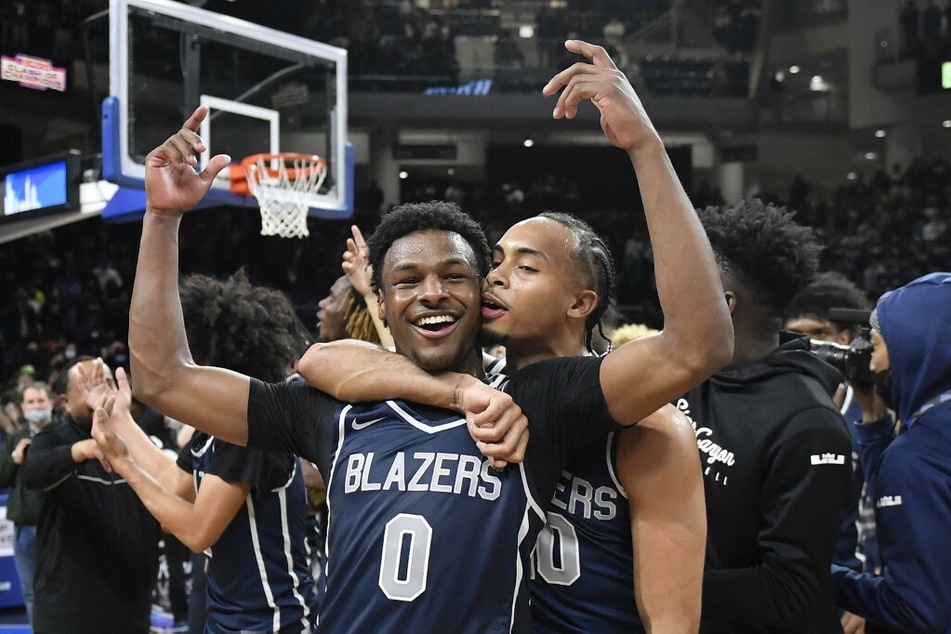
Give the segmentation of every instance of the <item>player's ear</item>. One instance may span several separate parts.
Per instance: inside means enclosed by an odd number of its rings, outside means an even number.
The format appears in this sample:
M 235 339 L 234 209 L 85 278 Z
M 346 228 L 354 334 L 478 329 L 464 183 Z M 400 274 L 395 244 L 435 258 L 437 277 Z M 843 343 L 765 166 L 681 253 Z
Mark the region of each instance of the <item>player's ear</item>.
M 385 314 L 385 297 L 382 289 L 377 289 L 377 303 L 378 317 L 382 323 L 384 327 L 388 327 L 387 320 Z
M 727 303 L 728 309 L 731 315 L 733 314 L 736 308 L 737 302 L 737 298 L 736 294 L 732 291 L 725 291 L 724 295 Z
M 595 310 L 598 304 L 598 296 L 596 292 L 590 289 L 586 289 L 579 292 L 575 297 L 574 303 L 570 307 L 568 311 L 568 316 L 572 318 L 586 319 L 589 314 Z

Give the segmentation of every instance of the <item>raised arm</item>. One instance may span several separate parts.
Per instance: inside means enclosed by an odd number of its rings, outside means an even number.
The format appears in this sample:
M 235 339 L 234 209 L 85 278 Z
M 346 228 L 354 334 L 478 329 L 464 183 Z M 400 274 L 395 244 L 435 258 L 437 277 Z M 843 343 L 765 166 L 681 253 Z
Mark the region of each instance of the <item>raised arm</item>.
M 372 276 L 369 264 L 367 260 L 368 247 L 360 229 L 356 224 L 351 226 L 352 237 L 347 239 L 347 249 L 343 255 L 342 269 L 356 292 L 363 298 L 382 346 L 393 349 L 394 342 L 389 330 L 380 317 L 378 309 L 378 299 L 372 288 L 370 280 Z
M 610 143 L 625 150 L 633 164 L 645 212 L 654 258 L 658 295 L 664 315 L 664 330 L 657 335 L 636 340 L 610 353 L 601 368 L 601 384 L 612 415 L 622 425 L 640 420 L 696 385 L 730 361 L 733 348 L 732 324 L 710 243 L 675 172 L 659 136 L 628 79 L 620 72 L 602 47 L 571 39 L 565 48 L 590 59 L 591 63 L 577 63 L 552 78 L 542 91 L 549 96 L 561 91 L 552 116 L 574 118 L 581 101 L 590 100 L 600 111 L 602 128 Z
M 634 584 L 639 613 L 648 631 L 671 633 L 699 631 L 702 583 L 706 537 L 706 518 L 703 483 L 695 435 L 688 420 L 671 405 L 667 405 L 620 435 L 617 460 L 619 480 L 628 494 L 634 558 Z
M 187 342 L 178 287 L 178 229 L 182 215 L 204 197 L 218 172 L 230 162 L 229 156 L 221 155 L 214 156 L 200 173 L 195 171 L 196 155 L 206 148 L 196 133 L 208 110 L 203 106 L 197 109 L 178 132 L 149 154 L 146 160 L 145 182 L 147 201 L 130 311 L 129 343 L 134 392 L 139 399 L 165 414 L 225 440 L 238 444 L 247 443 L 247 407 L 250 378 L 224 369 L 200 366 L 193 361 Z

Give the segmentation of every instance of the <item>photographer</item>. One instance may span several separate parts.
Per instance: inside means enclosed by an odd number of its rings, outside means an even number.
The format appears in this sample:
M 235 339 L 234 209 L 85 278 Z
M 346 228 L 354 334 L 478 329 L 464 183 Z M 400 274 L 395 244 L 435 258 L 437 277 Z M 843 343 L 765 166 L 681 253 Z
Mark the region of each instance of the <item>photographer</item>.
M 880 577 L 833 565 L 835 600 L 840 607 L 867 619 L 867 632 L 882 631 L 881 627 L 920 632 L 951 632 L 951 604 L 948 600 L 948 572 L 951 568 L 951 548 L 947 540 L 951 517 L 951 331 L 948 327 L 948 316 L 951 312 L 951 273 L 931 273 L 882 296 L 871 318 L 873 350 L 870 367 L 875 374 L 877 396 L 855 390 L 863 411 L 861 423 L 855 425 L 866 480 L 877 511 L 877 524 L 883 569 Z M 897 412 L 900 423 L 898 434 L 889 408 Z
M 837 368 L 845 378 L 833 399 L 848 424 L 852 446 L 852 463 L 855 485 L 853 503 L 842 524 L 842 533 L 836 547 L 833 563 L 859 571 L 880 572 L 874 517 L 874 505 L 867 495 L 854 424 L 861 418 L 862 412 L 848 379 L 857 380 L 870 389 L 870 372 L 868 368 L 871 345 L 868 339 L 868 320 L 872 306 L 865 293 L 839 272 L 830 271 L 817 274 L 812 282 L 797 294 L 786 311 L 783 329 L 811 337 L 813 353 Z M 850 347 L 854 340 L 855 348 Z

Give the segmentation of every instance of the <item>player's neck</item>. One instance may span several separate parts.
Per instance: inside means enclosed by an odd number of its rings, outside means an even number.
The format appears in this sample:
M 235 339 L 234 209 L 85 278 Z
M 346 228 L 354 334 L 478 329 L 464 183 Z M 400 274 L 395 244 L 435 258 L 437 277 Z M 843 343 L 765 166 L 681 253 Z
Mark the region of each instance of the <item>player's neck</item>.
M 550 339 L 540 342 L 526 342 L 521 345 L 510 341 L 506 345 L 506 365 L 513 370 L 517 370 L 536 362 L 556 358 L 578 356 L 582 356 L 586 354 L 583 341 L 576 338 L 565 338 L 560 340 Z

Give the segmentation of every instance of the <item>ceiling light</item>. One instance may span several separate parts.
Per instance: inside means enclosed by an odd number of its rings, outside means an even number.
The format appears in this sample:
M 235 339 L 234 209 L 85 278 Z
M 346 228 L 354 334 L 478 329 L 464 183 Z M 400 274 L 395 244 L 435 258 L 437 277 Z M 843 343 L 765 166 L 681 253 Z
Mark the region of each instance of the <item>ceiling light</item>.
M 524 147 L 528 148 L 533 147 L 534 143 L 533 139 L 528 138 L 523 141 L 523 143 Z
M 520 38 L 526 39 L 530 39 L 534 37 L 535 33 L 534 29 L 534 25 L 530 24 L 524 24 L 519 26 L 518 32 Z
M 449 176 L 453 176 L 455 173 L 455 172 L 454 168 L 449 168 L 447 169 L 447 173 Z
M 801 69 L 798 65 L 793 65 L 789 67 L 789 71 L 791 74 L 795 74 L 799 73 Z
M 855 172 L 849 172 L 847 175 L 847 180 L 853 181 L 852 180 L 857 180 L 857 173 Z
M 946 128 L 951 128 L 951 120 L 945 120 L 942 122 L 942 126 Z
M 408 172 L 404 171 L 400 171 L 398 175 L 401 180 L 403 180 L 407 179 L 409 175 Z
M 869 152 L 865 153 L 864 158 L 868 160 L 874 160 L 878 157 L 877 153 L 873 152 Z
M 874 136 L 877 138 L 883 138 L 886 136 L 886 132 L 884 129 L 880 129 L 875 131 Z

